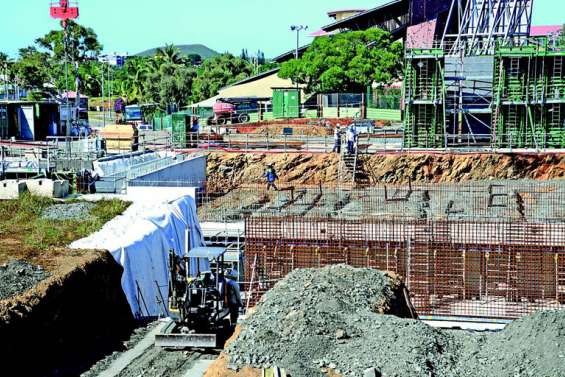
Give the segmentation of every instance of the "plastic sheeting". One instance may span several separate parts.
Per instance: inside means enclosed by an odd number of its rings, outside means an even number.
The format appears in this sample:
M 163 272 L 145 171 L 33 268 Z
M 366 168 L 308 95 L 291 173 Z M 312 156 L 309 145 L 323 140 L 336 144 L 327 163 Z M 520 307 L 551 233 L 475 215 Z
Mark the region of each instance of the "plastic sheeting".
M 190 234 L 190 248 L 204 246 L 203 236 L 197 218 L 194 198 L 184 197 L 170 203 L 152 204 L 134 203 L 121 215 L 109 222 L 99 231 L 86 238 L 72 243 L 69 247 L 77 249 L 107 249 L 123 268 L 122 287 L 133 312 L 137 317 L 167 314 L 167 303 L 169 278 L 168 265 L 168 252 L 172 249 L 180 256 L 184 255 L 187 246 L 186 235 Z M 209 270 L 208 260 L 199 259 L 200 270 Z M 197 270 L 196 259 L 191 259 L 191 274 L 195 274 Z

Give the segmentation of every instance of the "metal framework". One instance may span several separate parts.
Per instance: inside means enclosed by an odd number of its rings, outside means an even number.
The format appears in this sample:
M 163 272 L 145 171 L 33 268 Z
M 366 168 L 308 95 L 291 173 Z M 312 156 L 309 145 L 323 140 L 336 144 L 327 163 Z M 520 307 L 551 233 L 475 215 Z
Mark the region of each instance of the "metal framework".
M 405 119 L 405 147 L 410 148 L 414 147 L 431 148 L 443 147 L 446 143 L 445 95 L 444 54 L 442 49 L 415 49 L 406 51 L 406 59 L 404 79 Z
M 428 221 L 424 220 L 404 221 L 390 221 L 377 219 L 349 220 L 326 218 L 268 217 L 251 217 L 246 220 L 245 266 L 247 289 L 251 301 L 255 301 L 277 281 L 294 269 L 318 267 L 343 263 L 359 267 L 367 267 L 392 272 L 403 277 L 411 293 L 412 300 L 419 315 L 469 317 L 496 319 L 514 319 L 541 309 L 565 308 L 565 224 L 530 224 L 511 222 L 497 223 L 465 221 Z
M 529 36 L 531 23 L 533 0 L 452 0 L 451 6 L 447 20 L 442 41 L 448 55 L 460 56 L 494 54 L 495 42 L 511 42 L 520 44 L 520 40 Z
M 530 41 L 526 46 L 499 46 L 495 59 L 495 98 L 493 116 L 493 123 L 495 132 L 493 136 L 497 145 L 502 147 L 535 148 L 563 148 L 565 144 L 565 78 L 563 70 L 565 51 L 555 47 L 551 41 L 545 39 Z

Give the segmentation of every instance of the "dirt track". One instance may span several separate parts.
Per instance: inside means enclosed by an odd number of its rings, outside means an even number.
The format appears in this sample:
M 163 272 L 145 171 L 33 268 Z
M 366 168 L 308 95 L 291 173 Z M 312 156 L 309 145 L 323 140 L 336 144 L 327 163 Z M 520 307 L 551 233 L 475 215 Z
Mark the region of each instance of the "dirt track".
M 541 180 L 565 178 L 565 155 L 547 154 L 531 155 L 497 154 L 394 154 L 364 156 L 362 172 L 368 176 L 371 184 L 382 183 L 406 183 L 409 179 L 413 182 L 453 182 L 496 179 L 530 179 Z M 334 184 L 338 182 L 339 158 L 336 154 L 275 154 L 211 153 L 208 158 L 208 185 L 211 191 L 222 191 L 247 184 L 264 184 L 263 172 L 268 163 L 273 163 L 282 183 L 307 184 Z

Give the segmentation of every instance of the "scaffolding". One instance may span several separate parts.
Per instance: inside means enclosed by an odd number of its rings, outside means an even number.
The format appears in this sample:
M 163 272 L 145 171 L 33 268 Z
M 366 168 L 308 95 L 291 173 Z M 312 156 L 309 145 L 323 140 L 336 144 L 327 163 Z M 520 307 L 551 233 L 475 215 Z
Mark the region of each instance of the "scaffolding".
M 411 49 L 406 51 L 405 77 L 404 82 L 405 114 L 405 147 L 412 148 L 416 147 L 427 148 L 436 148 L 445 146 L 445 97 L 444 54 L 442 49 Z
M 493 123 L 495 132 L 493 136 L 498 147 L 533 148 L 563 148 L 565 144 L 565 78 L 563 72 L 565 52 L 551 43 L 547 38 L 533 40 L 524 46 L 500 45 L 497 50 L 495 58 L 495 75 L 494 79 L 495 95 L 493 114 Z

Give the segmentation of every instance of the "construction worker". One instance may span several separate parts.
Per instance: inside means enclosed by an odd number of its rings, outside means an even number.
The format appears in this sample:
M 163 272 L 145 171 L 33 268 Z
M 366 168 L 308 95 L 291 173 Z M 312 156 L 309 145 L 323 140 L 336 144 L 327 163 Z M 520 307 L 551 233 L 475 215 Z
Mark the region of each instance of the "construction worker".
M 264 175 L 266 177 L 267 181 L 267 192 L 271 187 L 276 191 L 278 191 L 278 189 L 275 183 L 275 182 L 278 178 L 277 174 L 272 163 L 271 163 L 267 165 L 267 169 Z
M 114 105 L 114 109 L 116 116 L 116 124 L 121 124 L 123 120 L 123 114 L 125 110 L 125 103 L 122 97 L 118 97 L 115 102 Z
M 354 126 L 349 126 L 346 132 L 346 136 L 348 153 L 349 154 L 351 155 L 355 153 L 355 146 L 357 134 Z
M 341 153 L 341 127 L 339 123 L 338 123 L 334 131 L 334 146 L 332 152 L 339 153 L 337 154 Z
M 232 326 L 236 326 L 239 315 L 239 309 L 243 307 L 239 285 L 237 282 L 238 277 L 236 271 L 231 269 L 226 272 L 226 297 L 229 310 L 230 314 L 230 321 Z

